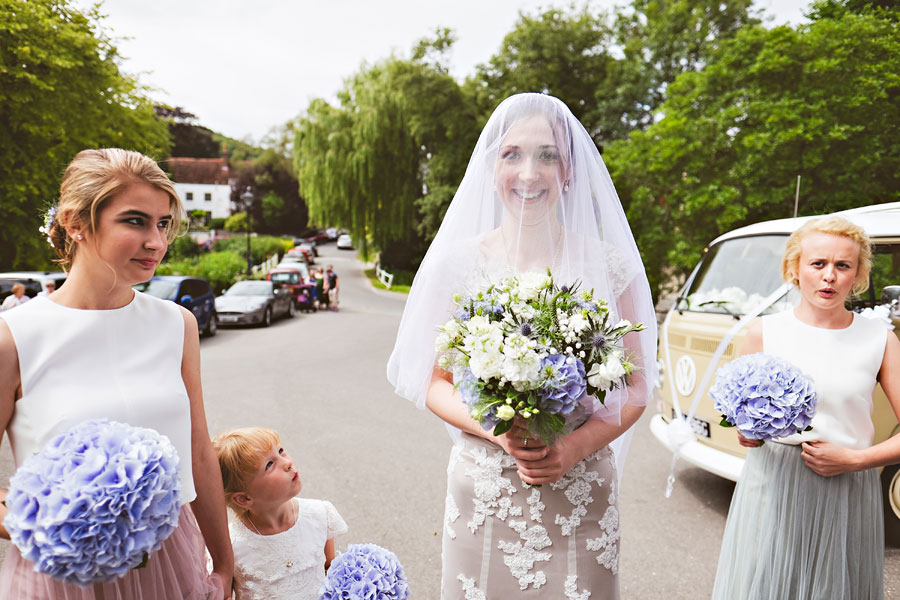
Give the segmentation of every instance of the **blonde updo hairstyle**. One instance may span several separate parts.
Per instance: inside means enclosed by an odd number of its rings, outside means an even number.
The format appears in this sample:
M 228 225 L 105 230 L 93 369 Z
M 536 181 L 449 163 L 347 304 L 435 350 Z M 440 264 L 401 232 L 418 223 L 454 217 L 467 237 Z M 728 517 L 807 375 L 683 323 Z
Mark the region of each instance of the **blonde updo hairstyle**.
M 859 248 L 857 275 L 851 290 L 851 295 L 859 295 L 866 291 L 869 285 L 869 276 L 872 264 L 872 254 L 871 243 L 868 236 L 861 227 L 842 217 L 835 215 L 809 220 L 791 235 L 787 242 L 782 262 L 782 276 L 784 281 L 789 281 L 798 286 L 799 282 L 796 276 L 799 270 L 799 264 L 801 252 L 801 243 L 810 233 L 822 233 L 846 237 L 856 243 Z
M 65 268 L 73 262 L 78 246 L 67 232 L 67 227 L 81 227 L 92 233 L 96 231 L 99 215 L 109 200 L 134 183 L 146 183 L 164 192 L 169 196 L 172 219 L 166 233 L 170 243 L 178 233 L 185 215 L 185 211 L 172 182 L 154 160 L 138 152 L 114 148 L 84 150 L 78 153 L 66 168 L 61 185 L 56 214 L 49 226 L 48 236 L 59 258 L 57 262 Z
M 281 439 L 275 430 L 258 427 L 249 427 L 224 431 L 213 437 L 212 444 L 217 456 L 224 488 L 226 504 L 241 516 L 248 511 L 233 501 L 235 494 L 245 492 L 263 461 L 272 449 L 281 446 Z

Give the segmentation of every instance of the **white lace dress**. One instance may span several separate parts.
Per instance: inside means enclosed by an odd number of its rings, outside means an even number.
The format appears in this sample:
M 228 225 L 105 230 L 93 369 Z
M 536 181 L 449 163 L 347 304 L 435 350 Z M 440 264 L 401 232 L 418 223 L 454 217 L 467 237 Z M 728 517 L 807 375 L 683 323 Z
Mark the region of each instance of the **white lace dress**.
M 443 533 L 442 599 L 491 600 L 502 598 L 548 598 L 572 600 L 614 600 L 619 598 L 618 579 L 619 542 L 618 481 L 615 457 L 611 449 L 605 447 L 579 462 L 558 482 L 537 487 L 523 483 L 517 472 L 515 459 L 490 441 L 463 432 L 451 451 Z M 486 281 L 496 281 L 510 273 L 508 265 L 485 260 L 483 255 L 476 259 L 476 268 L 466 286 L 483 287 Z M 607 260 L 616 294 L 625 289 L 633 276 L 617 264 L 618 257 L 615 249 L 604 243 L 598 250 L 598 260 Z M 470 246 L 463 250 L 478 251 Z
M 229 526 L 235 558 L 234 583 L 237 600 L 289 599 L 294 600 L 314 600 L 319 597 L 319 589 L 325 577 L 325 559 L 324 550 L 327 540 L 347 531 L 347 525 L 331 503 L 323 500 L 295 498 L 298 509 L 298 520 L 289 530 L 273 535 L 260 535 L 246 527 L 237 517 L 230 513 Z

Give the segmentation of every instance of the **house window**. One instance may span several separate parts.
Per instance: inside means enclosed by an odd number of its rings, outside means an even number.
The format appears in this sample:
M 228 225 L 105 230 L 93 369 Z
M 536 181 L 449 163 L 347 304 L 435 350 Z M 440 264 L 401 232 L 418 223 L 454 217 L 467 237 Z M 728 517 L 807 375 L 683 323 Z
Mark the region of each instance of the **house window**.
M 191 192 L 186 192 L 185 196 L 185 200 L 189 202 L 192 201 L 193 201 L 193 193 Z
M 210 193 L 205 193 L 204 196 L 204 200 L 207 202 L 211 202 L 212 198 L 212 194 Z

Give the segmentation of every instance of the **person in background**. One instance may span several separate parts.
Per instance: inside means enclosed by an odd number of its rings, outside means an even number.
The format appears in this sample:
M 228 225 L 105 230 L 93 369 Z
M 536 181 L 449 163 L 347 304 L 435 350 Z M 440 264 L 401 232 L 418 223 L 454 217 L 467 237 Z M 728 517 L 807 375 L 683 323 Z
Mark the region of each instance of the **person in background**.
M 11 289 L 11 294 L 5 298 L 3 302 L 0 306 L 0 311 L 5 311 L 23 304 L 31 298 L 25 295 L 25 286 L 21 283 L 15 283 Z
M 332 265 L 328 265 L 327 268 L 326 275 L 328 282 L 328 288 L 329 306 L 333 312 L 338 312 L 339 294 L 339 284 L 338 275 L 334 271 Z
M 55 291 L 55 283 L 51 280 L 44 285 L 44 289 L 37 295 L 41 296 L 48 296 Z

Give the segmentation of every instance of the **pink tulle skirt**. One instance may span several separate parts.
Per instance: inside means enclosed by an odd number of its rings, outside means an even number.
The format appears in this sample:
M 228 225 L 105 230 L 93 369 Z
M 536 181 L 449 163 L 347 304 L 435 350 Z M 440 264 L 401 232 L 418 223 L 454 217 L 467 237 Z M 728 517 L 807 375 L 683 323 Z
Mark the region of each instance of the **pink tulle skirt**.
M 16 546 L 10 545 L 0 573 L 0 600 L 185 600 L 221 600 L 224 596 L 221 580 L 217 575 L 208 574 L 205 553 L 205 544 L 190 506 L 186 504 L 181 509 L 178 526 L 157 552 L 151 555 L 146 566 L 140 569 L 135 569 L 111 583 L 99 584 L 85 588 L 60 582 L 34 570 L 34 563 L 22 558 Z

